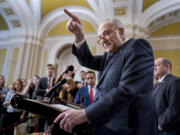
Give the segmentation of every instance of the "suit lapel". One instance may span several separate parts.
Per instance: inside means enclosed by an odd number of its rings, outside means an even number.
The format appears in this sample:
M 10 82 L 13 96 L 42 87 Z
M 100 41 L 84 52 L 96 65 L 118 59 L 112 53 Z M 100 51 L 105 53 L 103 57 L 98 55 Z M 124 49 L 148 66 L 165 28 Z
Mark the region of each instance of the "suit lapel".
M 102 81 L 106 74 L 108 70 L 115 61 L 122 53 L 122 52 L 129 44 L 133 44 L 136 40 L 133 39 L 135 38 L 132 38 L 130 39 L 119 48 L 118 52 L 114 54 L 114 55 L 107 65 L 106 66 L 102 72 L 100 70 L 99 76 L 98 74 L 99 79 L 98 77 L 99 81 L 99 84 L 98 82 L 97 89 L 99 85 Z
M 161 90 L 164 86 L 168 85 L 167 84 L 170 80 L 172 75 L 171 74 L 167 74 L 169 75 L 166 75 L 164 79 L 162 80 L 161 85 Z
M 84 91 L 87 98 L 87 102 L 90 103 L 89 94 L 88 90 L 88 86 L 86 86 Z
M 42 80 L 42 85 L 44 85 L 47 90 L 48 86 L 48 78 L 46 76 L 44 79 L 44 83 Z
M 52 86 L 56 85 L 55 84 L 55 78 L 53 76 Z
M 164 87 L 168 85 L 167 84 L 170 80 L 172 75 L 171 74 L 167 74 L 169 75 L 166 75 L 162 82 L 160 82 L 160 84 L 158 86 L 157 90 L 154 91 L 154 93 L 155 95 L 160 92 L 162 92 L 163 89 L 164 91 Z M 155 87 L 155 89 L 156 89 L 156 88 Z
M 165 83 L 166 83 L 170 80 L 172 75 L 170 74 L 166 75 L 166 76 L 162 82 Z
M 89 97 L 88 88 L 88 86 L 86 86 L 84 91 L 86 96 Z
M 100 71 L 98 73 L 98 83 L 102 75 L 102 73 L 104 69 L 105 64 L 107 56 L 107 55 L 106 51 L 103 56 L 100 68 Z
M 102 73 L 101 77 L 100 77 L 98 85 L 101 83 L 107 72 L 112 65 L 115 61 L 121 54 L 121 50 L 118 50 L 120 51 L 113 56 L 112 57 L 111 59 L 106 66 L 103 72 Z

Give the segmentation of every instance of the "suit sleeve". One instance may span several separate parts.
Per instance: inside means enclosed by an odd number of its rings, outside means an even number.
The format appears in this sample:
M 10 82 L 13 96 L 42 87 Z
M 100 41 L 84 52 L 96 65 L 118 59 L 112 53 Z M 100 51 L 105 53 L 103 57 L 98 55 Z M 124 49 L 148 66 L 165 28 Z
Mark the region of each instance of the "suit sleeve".
M 35 96 L 43 96 L 46 93 L 46 88 L 45 88 L 45 85 L 43 79 L 40 79 L 34 92 L 34 94 Z M 44 85 L 43 84 L 44 84 Z M 43 85 L 43 86 L 42 86 Z
M 72 53 L 78 58 L 78 62 L 83 66 L 90 68 L 94 70 L 98 70 L 99 72 L 102 62 L 102 56 L 94 56 L 92 55 L 86 42 L 84 42 L 77 51 L 77 49 L 74 44 L 72 48 Z
M 179 86 L 180 82 L 180 79 L 178 79 L 174 81 L 171 82 L 173 83 L 169 85 L 171 85 L 169 89 L 171 91 L 167 91 L 169 92 L 169 102 L 168 100 L 169 105 L 167 109 L 158 117 L 158 120 L 159 124 L 162 128 L 167 130 L 172 128 L 175 127 L 175 123 L 176 125 L 179 120 L 180 122 L 180 115 L 179 117 L 180 111 L 180 84 Z
M 123 68 L 121 77 L 119 81 L 118 86 L 115 86 L 106 93 L 99 98 L 99 100 L 90 106 L 85 109 L 88 118 L 92 121 L 98 119 L 106 120 L 102 117 L 109 119 L 118 112 L 119 112 L 121 108 L 128 108 L 128 107 L 135 98 L 140 94 L 146 93 L 152 90 L 153 84 L 153 71 L 154 61 L 153 56 L 152 49 L 148 42 L 142 39 L 140 39 L 135 42 L 128 48 L 126 48 L 124 54 L 126 54 L 123 61 L 124 61 L 124 66 Z
M 79 89 L 75 97 L 75 98 L 74 102 L 78 104 L 80 104 L 80 95 L 81 97 L 80 93 L 80 89 Z

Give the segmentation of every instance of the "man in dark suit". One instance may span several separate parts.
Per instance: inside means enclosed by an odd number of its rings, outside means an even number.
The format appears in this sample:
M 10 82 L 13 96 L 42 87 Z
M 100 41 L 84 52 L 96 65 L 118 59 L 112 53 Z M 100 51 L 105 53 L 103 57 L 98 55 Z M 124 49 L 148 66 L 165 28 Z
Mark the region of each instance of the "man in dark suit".
M 158 118 L 158 126 L 160 134 L 161 135 L 180 135 L 180 78 L 175 76 L 171 74 L 172 65 L 170 61 L 166 58 L 159 58 L 155 60 L 154 76 L 158 79 L 158 83 L 156 85 L 154 89 L 154 95 L 156 103 L 156 107 Z
M 53 85 L 54 87 L 55 80 L 54 75 L 55 69 L 54 65 L 50 64 L 49 63 L 46 67 L 46 76 L 41 78 L 40 79 L 34 92 L 34 95 L 37 99 L 38 100 L 40 101 L 45 100 L 43 101 L 47 100 L 45 101 L 49 100 L 49 99 L 45 97 L 43 100 L 43 96 L 50 90 Z M 40 116 L 38 116 L 37 119 L 37 132 L 43 132 L 45 129 L 46 119 L 45 119 Z
M 82 105 L 87 107 L 88 106 L 91 104 L 92 104 L 93 98 L 95 97 L 96 93 L 96 84 L 95 86 L 96 81 L 96 77 L 94 72 L 92 71 L 88 71 L 86 74 L 86 81 L 87 85 L 79 89 L 76 95 L 75 100 L 74 102 L 78 104 L 82 104 Z
M 77 125 L 85 122 L 89 122 L 92 124 L 94 131 L 96 135 L 157 135 L 157 126 L 155 112 L 155 107 L 153 101 L 152 93 L 153 85 L 153 77 L 154 61 L 152 49 L 150 45 L 146 40 L 142 39 L 135 39 L 131 38 L 130 40 L 126 41 L 124 30 L 120 21 L 117 19 L 108 20 L 101 24 L 98 30 L 98 34 L 99 38 L 98 43 L 104 47 L 105 51 L 104 55 L 98 56 L 93 56 L 90 51 L 86 42 L 85 39 L 81 23 L 78 17 L 77 17 L 68 11 L 64 10 L 67 15 L 72 18 L 67 25 L 68 30 L 70 30 L 75 36 L 75 43 L 73 46 L 73 53 L 78 59 L 79 63 L 83 66 L 99 71 L 98 76 L 98 81 L 97 88 L 98 96 L 94 100 L 93 104 L 89 106 L 85 109 L 79 110 L 68 109 L 68 110 L 62 113 L 56 118 L 54 122 L 60 121 L 60 128 L 66 130 L 64 131 L 72 132 L 73 127 Z
M 55 81 L 54 75 L 55 69 L 54 65 L 50 64 L 49 63 L 46 67 L 46 77 L 44 77 L 40 78 L 40 79 L 35 90 L 35 97 L 36 95 L 38 99 L 42 99 L 40 98 L 44 96 L 44 94 L 45 94 L 50 90 L 53 85 L 54 85 Z

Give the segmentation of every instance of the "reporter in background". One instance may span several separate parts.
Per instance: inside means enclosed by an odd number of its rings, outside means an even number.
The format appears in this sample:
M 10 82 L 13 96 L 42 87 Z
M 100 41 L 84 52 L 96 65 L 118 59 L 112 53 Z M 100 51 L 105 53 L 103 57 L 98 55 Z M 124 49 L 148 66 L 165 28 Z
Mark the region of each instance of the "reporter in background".
M 27 95 L 28 98 L 31 99 L 35 99 L 35 95 L 34 97 L 33 92 L 34 92 L 40 78 L 38 75 L 34 75 L 32 79 L 29 79 L 27 84 L 23 91 L 24 94 Z M 27 133 L 30 133 L 28 134 L 35 132 L 36 120 L 37 120 L 36 115 L 29 112 L 28 113 L 29 118 L 31 115 L 33 118 L 32 117 L 29 121 L 28 119 L 27 126 Z
M 86 85 L 78 90 L 77 94 L 76 95 L 75 100 L 74 102 L 78 104 L 80 104 L 87 107 L 88 106 L 93 103 L 93 99 L 95 98 L 96 92 L 96 77 L 94 72 L 92 71 L 88 71 L 86 74 L 86 79 L 84 81 L 86 80 L 87 85 Z M 82 99 L 83 98 L 85 99 Z
M 59 94 L 59 98 L 65 100 L 69 102 L 74 102 L 75 96 L 78 90 L 78 89 L 77 85 L 71 77 L 66 77 L 67 82 L 65 83 L 61 89 L 60 93 Z
M 38 99 L 36 100 L 47 102 L 50 100 L 48 97 L 43 98 L 44 95 L 49 92 L 50 89 L 54 86 L 55 82 L 55 76 L 54 78 L 55 69 L 54 65 L 50 64 L 47 64 L 46 67 L 46 75 L 45 77 L 41 77 L 38 82 L 37 86 L 33 94 L 34 94 L 34 96 Z M 45 119 L 42 117 L 38 115 L 37 118 L 37 132 L 44 132 L 47 128 L 48 127 L 46 119 Z M 58 94 L 57 95 L 58 97 Z
M 38 75 L 34 75 L 32 79 L 29 79 L 27 84 L 25 88 L 24 89 L 23 93 L 28 96 L 29 99 L 33 99 L 34 97 L 33 92 L 34 92 L 36 87 L 37 87 L 38 82 L 40 78 Z
M 87 85 L 86 79 L 86 75 L 87 73 L 86 72 L 82 70 L 80 73 L 80 78 L 81 80 L 78 84 L 78 88 L 81 88 Z
M 7 95 L 8 91 L 7 87 L 6 89 L 5 86 L 5 79 L 3 75 L 0 75 L 0 129 L 2 128 L 4 120 L 4 116 L 6 112 L 6 108 L 4 108 L 3 103 Z M 0 132 L 0 134 L 2 134 L 1 131 Z
M 14 135 L 14 129 L 13 124 L 17 123 L 18 122 L 23 119 L 22 114 L 22 110 L 18 109 L 15 108 L 11 106 L 11 101 L 12 97 L 16 94 L 23 94 L 23 83 L 21 79 L 18 79 L 14 81 L 13 85 L 13 89 L 8 91 L 6 98 L 3 104 L 7 109 L 7 112 L 5 117 L 4 120 L 3 128 L 9 127 L 12 126 L 11 128 L 5 130 L 4 135 Z
M 3 108 L 3 105 L 2 105 L 7 95 L 8 91 L 7 87 L 6 89 L 5 86 L 5 79 L 3 75 L 0 75 L 0 115 L 1 117 L 1 113 L 5 112 L 5 108 Z

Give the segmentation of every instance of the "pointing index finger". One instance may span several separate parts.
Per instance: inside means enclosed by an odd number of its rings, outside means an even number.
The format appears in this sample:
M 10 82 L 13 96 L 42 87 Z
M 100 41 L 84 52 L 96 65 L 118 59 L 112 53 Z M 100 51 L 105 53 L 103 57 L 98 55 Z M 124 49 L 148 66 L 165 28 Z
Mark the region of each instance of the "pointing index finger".
M 68 16 L 74 20 L 77 20 L 77 17 L 67 10 L 65 8 L 64 11 Z
M 64 9 L 64 12 L 74 21 L 80 22 L 77 16 L 76 16 L 70 12 L 66 9 Z

